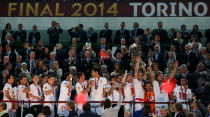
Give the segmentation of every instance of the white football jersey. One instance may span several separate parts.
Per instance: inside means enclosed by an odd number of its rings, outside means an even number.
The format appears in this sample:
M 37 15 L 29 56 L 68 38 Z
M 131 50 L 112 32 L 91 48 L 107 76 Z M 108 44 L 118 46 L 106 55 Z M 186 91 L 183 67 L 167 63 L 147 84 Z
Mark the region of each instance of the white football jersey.
M 37 96 L 41 98 L 42 98 L 43 94 L 40 86 L 39 85 L 31 84 L 30 87 L 30 94 L 33 96 Z M 36 105 L 41 105 L 41 103 L 32 103 L 30 104 L 31 106 Z M 39 101 L 41 100 L 30 98 L 31 101 Z
M 70 99 L 71 93 L 72 88 L 73 90 L 73 85 L 71 89 L 66 86 L 69 85 L 70 81 L 63 80 L 65 81 L 62 81 L 60 90 L 59 101 L 69 101 Z
M 8 91 L 11 98 L 12 97 L 13 99 L 13 89 L 11 84 L 7 83 L 4 85 L 3 92 L 3 100 L 9 100 L 6 96 L 6 91 Z M 6 102 L 7 106 L 7 111 L 10 112 L 12 108 L 12 103 L 8 102 Z
M 24 100 L 25 101 L 29 101 L 29 100 L 26 93 L 23 92 L 24 89 L 27 88 L 25 85 L 19 85 L 18 88 L 18 100 L 20 101 Z M 29 103 L 24 103 L 24 107 L 29 108 Z M 21 106 L 20 103 L 19 106 Z
M 135 98 L 145 99 L 144 98 L 144 90 L 142 86 L 142 82 L 136 79 L 133 79 L 133 81 L 135 92 Z M 142 104 L 135 104 L 135 109 L 136 111 L 140 110 L 145 106 Z
M 52 93 L 48 95 L 45 94 L 45 90 L 46 91 L 52 90 L 53 87 L 47 83 L 43 85 L 43 88 L 44 98 L 45 96 L 44 101 L 55 101 L 55 91 Z

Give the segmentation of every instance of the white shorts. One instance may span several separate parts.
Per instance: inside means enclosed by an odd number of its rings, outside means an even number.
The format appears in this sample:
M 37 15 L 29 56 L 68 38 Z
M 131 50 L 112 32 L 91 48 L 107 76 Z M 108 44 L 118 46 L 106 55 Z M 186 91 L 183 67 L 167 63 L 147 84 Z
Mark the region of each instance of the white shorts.
M 63 116 L 67 117 L 69 115 L 69 111 L 67 111 L 67 107 L 66 103 L 58 103 L 58 106 L 57 113 L 59 116 Z
M 10 102 L 6 102 L 7 106 L 7 109 L 6 109 L 9 113 L 12 109 L 12 103 Z

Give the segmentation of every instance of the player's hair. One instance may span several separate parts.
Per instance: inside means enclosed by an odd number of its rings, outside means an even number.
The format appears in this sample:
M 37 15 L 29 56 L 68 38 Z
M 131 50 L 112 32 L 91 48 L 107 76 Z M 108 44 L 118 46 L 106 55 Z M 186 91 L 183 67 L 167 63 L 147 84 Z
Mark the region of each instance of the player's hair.
M 112 107 L 111 106 L 111 102 L 107 97 L 104 102 L 104 109 Z
M 83 73 L 84 72 L 78 72 L 77 75 L 78 80 L 79 80 Z
M 28 78 L 27 77 L 25 74 L 21 74 L 19 78 L 19 81 L 23 79 L 24 77 Z
M 39 78 L 39 75 L 37 74 L 32 74 L 32 78 L 35 78 L 33 77 L 38 76 Z
M 70 73 L 69 72 L 65 72 L 63 76 L 63 79 L 66 79 L 69 75 Z
M 51 77 L 55 78 L 55 75 L 53 74 L 49 74 L 48 77 L 49 80 Z
M 3 109 L 4 110 L 8 109 L 7 108 L 7 104 L 3 102 L 1 103 L 0 104 L 0 105 Z
M 92 69 L 92 71 L 94 71 L 100 73 L 100 69 L 96 66 L 95 65 Z
M 14 76 L 12 74 L 8 74 L 6 77 L 6 81 L 8 81 L 9 80 L 11 76 Z
M 183 109 L 183 107 L 181 103 L 177 103 L 176 102 L 175 107 L 177 110 L 178 111 L 182 111 Z
M 45 114 L 44 115 L 50 116 L 51 112 L 50 107 L 49 106 L 45 106 L 43 107 L 41 112 Z
M 67 106 L 68 106 L 73 110 L 75 110 L 75 104 L 73 100 L 71 100 L 67 102 Z

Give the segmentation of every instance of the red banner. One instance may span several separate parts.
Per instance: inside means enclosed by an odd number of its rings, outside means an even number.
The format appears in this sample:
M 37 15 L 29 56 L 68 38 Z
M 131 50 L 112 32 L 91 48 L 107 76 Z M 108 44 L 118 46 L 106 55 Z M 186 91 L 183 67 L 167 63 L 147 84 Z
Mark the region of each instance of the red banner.
M 0 17 L 210 17 L 210 0 L 163 0 L 142 0 L 138 2 L 121 1 L 119 2 L 106 1 L 102 2 L 92 2 L 88 1 L 72 2 L 33 2 L 35 3 L 29 2 L 1 2 L 0 5 L 1 10 L 0 11 Z

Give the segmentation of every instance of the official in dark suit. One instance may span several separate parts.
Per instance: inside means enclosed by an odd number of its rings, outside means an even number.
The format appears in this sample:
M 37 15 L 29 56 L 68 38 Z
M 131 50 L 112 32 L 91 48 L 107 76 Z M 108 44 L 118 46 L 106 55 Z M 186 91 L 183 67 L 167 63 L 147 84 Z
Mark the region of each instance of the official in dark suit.
M 112 42 L 112 30 L 109 29 L 109 25 L 107 21 L 105 24 L 104 22 L 104 25 L 105 29 L 100 31 L 100 38 L 105 37 L 106 38 L 106 42 L 109 44 L 113 43 Z
M 59 36 L 63 31 L 60 26 L 60 24 L 55 21 L 52 21 L 51 23 L 52 25 L 53 26 L 48 29 L 49 39 L 49 43 L 52 47 L 56 46 L 54 45 L 59 42 Z
M 68 54 L 69 55 L 68 58 L 63 61 L 63 67 L 64 73 L 67 72 L 69 72 L 69 67 L 72 66 L 76 66 L 76 68 L 79 68 L 79 61 L 76 57 L 76 53 L 72 50 L 70 50 Z
M 14 39 L 16 42 L 20 42 L 24 43 L 26 40 L 26 32 L 27 31 L 23 30 L 23 24 L 19 24 L 18 26 L 18 30 L 14 33 Z
M 38 40 L 39 41 L 41 37 L 40 36 L 40 32 L 37 31 L 37 26 L 35 25 L 33 25 L 33 31 L 29 33 L 29 44 L 32 45 L 38 44 Z
M 88 29 L 88 32 L 87 41 L 93 43 L 91 44 L 96 44 L 97 42 L 97 33 L 93 31 L 95 30 L 91 27 Z
M 83 29 L 83 24 L 80 24 L 76 27 L 72 28 L 68 30 L 69 34 L 71 37 L 72 38 L 77 38 L 77 42 L 80 43 L 85 43 L 87 40 L 87 34 Z
M 83 110 L 84 112 L 80 114 L 80 116 L 78 117 L 99 117 L 97 114 L 97 113 L 92 112 L 90 106 L 89 102 L 88 104 L 87 102 L 84 106 L 83 104 Z
M 1 43 L 4 43 L 2 42 L 6 40 L 7 33 L 8 34 L 9 33 L 13 35 L 13 30 L 11 28 L 11 24 L 9 23 L 7 23 L 4 30 L 2 32 Z
M 126 42 L 130 42 L 130 35 L 129 31 L 125 29 L 125 22 L 121 22 L 120 27 L 121 25 L 121 29 L 119 31 L 118 29 L 115 35 L 114 44 L 120 44 L 120 40 L 123 38 L 127 39 L 126 40 Z
M 198 25 L 194 25 L 193 27 L 193 31 L 189 34 L 192 35 L 196 35 L 198 40 L 196 41 L 201 42 L 201 38 L 204 36 L 202 34 L 199 30 L 199 29 Z
M 139 29 L 139 25 L 136 21 L 133 25 L 133 30 L 131 32 L 131 41 L 129 43 L 131 44 L 135 42 L 136 38 L 136 37 L 141 36 L 143 36 L 144 32 L 144 30 L 140 28 Z
M 8 33 L 6 36 L 6 39 L 4 41 L 3 39 L 2 46 L 5 51 L 6 45 L 10 45 L 13 51 L 15 48 L 16 50 L 15 45 L 15 41 L 12 37 L 12 34 Z
M 22 59 L 25 63 L 29 58 L 29 55 L 31 50 L 29 46 L 29 43 L 27 42 L 25 42 L 23 47 L 19 52 L 22 57 Z
M 107 47 L 106 40 L 106 38 L 103 38 L 103 36 L 100 40 L 100 45 L 97 46 L 95 50 L 95 51 L 97 54 L 97 56 L 102 49 L 106 51 L 108 49 L 110 49 L 108 45 Z
M 153 30 L 152 34 L 154 35 L 152 36 L 159 35 L 160 37 L 160 42 L 163 44 L 168 44 L 169 41 L 168 36 L 168 32 L 164 29 L 163 28 L 163 24 L 160 20 L 158 23 L 158 29 Z

